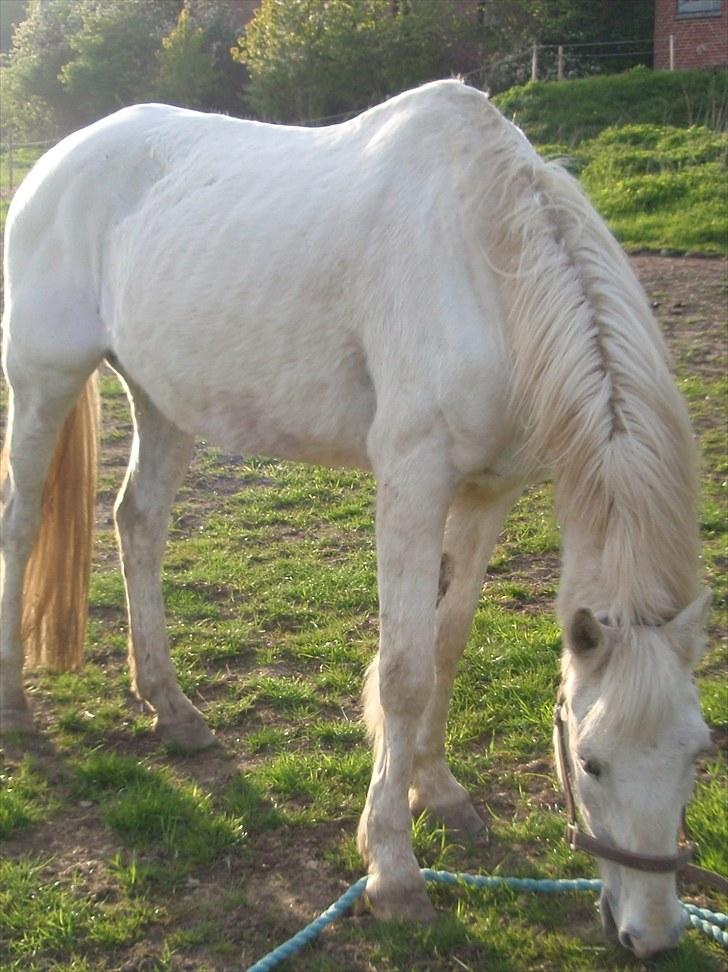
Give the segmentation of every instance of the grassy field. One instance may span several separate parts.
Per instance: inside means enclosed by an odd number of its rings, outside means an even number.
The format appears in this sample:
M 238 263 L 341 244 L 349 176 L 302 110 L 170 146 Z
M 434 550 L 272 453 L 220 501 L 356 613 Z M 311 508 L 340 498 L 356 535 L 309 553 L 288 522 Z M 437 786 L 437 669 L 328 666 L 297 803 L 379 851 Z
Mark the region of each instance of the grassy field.
M 364 475 L 226 455 L 202 443 L 175 506 L 163 579 L 173 657 L 183 687 L 216 730 L 220 746 L 196 757 L 164 748 L 150 734 L 151 718 L 128 692 L 124 598 L 111 521 L 111 504 L 122 479 L 130 442 L 130 420 L 123 390 L 108 373 L 102 379 L 104 406 L 103 447 L 87 663 L 79 672 L 58 676 L 30 672 L 27 682 L 41 732 L 38 738 L 4 737 L 0 770 L 0 971 L 7 972 L 238 972 L 299 929 L 362 873 L 353 840 L 372 764 L 359 719 L 361 678 L 377 644 L 377 614 L 371 480 Z M 550 719 L 558 678 L 559 635 L 551 610 L 558 579 L 558 533 L 551 514 L 551 489 L 540 487 L 523 498 L 510 517 L 495 553 L 453 701 L 447 745 L 453 768 L 488 821 L 491 840 L 460 844 L 424 820 L 414 821 L 414 843 L 421 864 L 471 872 L 541 876 L 593 876 L 595 864 L 563 845 L 563 801 L 552 772 Z M 673 351 L 677 380 L 689 404 L 704 458 L 701 521 L 705 580 L 717 595 L 710 628 L 711 649 L 697 672 L 702 703 L 719 747 L 719 755 L 702 766 L 688 819 L 699 843 L 699 862 L 728 874 L 728 678 L 726 495 L 728 464 L 725 417 L 728 404 L 725 263 L 654 258 L 637 263 Z M 602 938 L 593 895 L 540 896 L 433 889 L 439 919 L 429 929 L 378 923 L 359 913 L 338 923 L 284 969 L 300 972 L 482 972 L 642 970 L 648 968 Z M 692 931 L 677 950 L 648 964 L 656 972 L 718 972 L 726 968 L 725 951 Z M 690 899 L 727 912 L 726 898 L 691 894 Z M 636 174 L 649 164 L 632 144 Z

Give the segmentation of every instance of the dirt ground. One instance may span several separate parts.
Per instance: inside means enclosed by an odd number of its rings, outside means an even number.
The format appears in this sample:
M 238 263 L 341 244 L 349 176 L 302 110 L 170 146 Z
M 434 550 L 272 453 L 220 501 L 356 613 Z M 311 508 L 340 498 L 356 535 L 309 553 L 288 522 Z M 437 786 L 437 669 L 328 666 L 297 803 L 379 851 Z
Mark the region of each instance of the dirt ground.
M 676 360 L 704 377 L 718 377 L 728 349 L 728 260 L 635 254 L 631 263 L 642 281 Z M 270 848 L 270 873 L 260 875 L 257 884 L 259 900 L 254 912 L 269 903 L 270 914 L 287 913 L 286 927 L 280 929 L 280 940 L 310 919 L 317 908 L 323 908 L 343 891 L 343 881 L 333 880 L 322 863 L 322 850 L 333 843 L 341 827 L 335 823 L 316 829 L 316 836 L 282 849 L 280 832 L 270 838 L 277 844 Z M 103 895 L 109 892 L 103 883 L 104 862 L 112 852 L 112 834 L 98 822 L 98 816 L 81 803 L 70 812 L 64 809 L 62 822 L 56 819 L 21 832 L 6 842 L 4 853 L 13 858 L 35 853 L 54 860 L 52 867 L 59 879 L 72 872 L 83 874 L 84 892 Z M 202 883 L 196 882 L 178 900 L 174 909 L 180 921 L 193 917 L 203 896 L 213 893 L 216 882 L 231 887 L 242 862 L 229 861 L 209 869 Z M 213 779 L 217 785 L 238 768 L 224 740 L 222 750 L 186 761 L 186 771 L 208 785 Z M 193 529 L 198 516 L 203 518 L 214 502 L 214 493 L 225 493 L 225 482 L 205 483 L 206 471 L 194 465 L 186 485 L 194 490 L 204 487 L 190 523 L 176 523 L 177 530 Z M 128 435 L 120 428 L 112 450 L 102 457 L 104 473 L 121 482 L 128 445 Z M 132 949 L 123 968 L 124 972 L 138 972 L 151 967 L 150 956 L 158 953 L 159 944 L 151 928 L 149 938 Z M 99 496 L 98 521 L 101 528 L 110 528 L 114 489 L 108 487 Z M 55 759 L 53 748 L 40 738 L 32 746 L 38 757 L 50 767 Z M 37 722 L 41 727 L 50 725 L 53 715 L 36 699 Z M 533 568 L 556 578 L 558 564 L 555 557 Z M 13 763 L 23 753 L 15 745 L 4 747 L 4 757 Z M 128 752 L 145 752 L 145 742 L 128 738 Z M 61 783 L 68 774 L 64 766 L 57 765 L 57 780 Z M 538 775 L 550 772 L 545 760 L 537 767 Z M 359 967 L 356 947 L 352 946 L 352 967 Z M 174 967 L 181 969 L 196 968 L 186 960 Z M 286 860 L 285 874 L 276 869 L 282 858 Z M 728 451 L 728 423 L 725 442 Z

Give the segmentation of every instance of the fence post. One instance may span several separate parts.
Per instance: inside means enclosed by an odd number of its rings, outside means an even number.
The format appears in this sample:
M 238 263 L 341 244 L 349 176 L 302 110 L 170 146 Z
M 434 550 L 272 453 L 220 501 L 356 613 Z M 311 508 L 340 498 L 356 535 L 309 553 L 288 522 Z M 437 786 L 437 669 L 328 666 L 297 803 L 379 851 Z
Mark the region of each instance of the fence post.
M 669 70 L 674 72 L 675 68 L 674 45 L 674 35 L 670 33 L 669 38 Z
M 565 64 L 564 53 L 564 49 L 563 45 L 558 45 L 557 60 L 557 77 L 559 81 L 564 81 L 564 72 Z
M 532 46 L 531 76 L 531 81 L 535 81 L 538 80 L 538 45 L 534 43 Z

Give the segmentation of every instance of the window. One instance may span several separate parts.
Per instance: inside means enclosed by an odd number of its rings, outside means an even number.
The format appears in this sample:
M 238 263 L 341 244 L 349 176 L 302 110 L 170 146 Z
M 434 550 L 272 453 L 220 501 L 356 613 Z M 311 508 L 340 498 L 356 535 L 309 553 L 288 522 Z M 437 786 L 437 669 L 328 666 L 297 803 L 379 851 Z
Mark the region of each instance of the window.
M 677 15 L 680 17 L 709 17 L 720 16 L 722 4 L 723 0 L 677 0 Z

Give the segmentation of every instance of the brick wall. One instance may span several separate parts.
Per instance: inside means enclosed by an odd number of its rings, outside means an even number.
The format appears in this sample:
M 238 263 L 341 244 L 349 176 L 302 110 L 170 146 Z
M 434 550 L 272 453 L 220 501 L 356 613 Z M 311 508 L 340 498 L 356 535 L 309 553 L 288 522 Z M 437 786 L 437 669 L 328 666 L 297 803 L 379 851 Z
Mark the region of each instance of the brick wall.
M 728 65 L 728 0 L 722 0 L 720 16 L 678 16 L 678 0 L 656 0 L 654 44 L 654 68 L 667 70 L 670 66 L 669 57 L 669 35 L 674 37 L 674 69 L 685 69 L 717 65 Z

